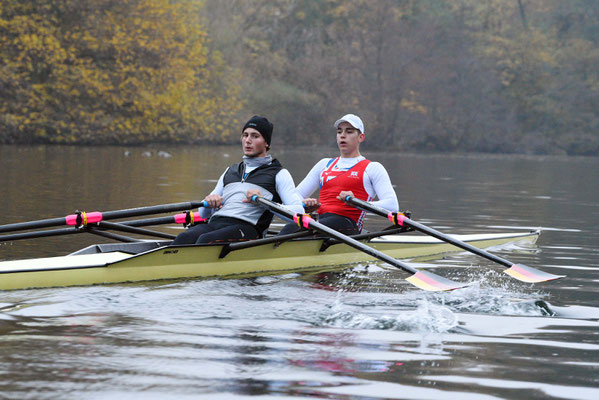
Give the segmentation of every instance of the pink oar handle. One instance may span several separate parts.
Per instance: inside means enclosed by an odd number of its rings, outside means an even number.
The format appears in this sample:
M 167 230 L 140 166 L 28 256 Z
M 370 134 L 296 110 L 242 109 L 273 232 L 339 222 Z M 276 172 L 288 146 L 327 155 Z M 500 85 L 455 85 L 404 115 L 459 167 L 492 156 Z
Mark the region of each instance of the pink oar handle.
M 85 225 L 102 221 L 103 217 L 101 212 L 91 212 L 89 213 L 83 212 L 76 214 L 71 214 L 65 217 L 66 225 L 76 226 L 77 225 L 81 225 L 85 226 Z
M 207 220 L 205 219 L 200 217 L 199 213 L 190 212 L 188 213 L 184 213 L 176 214 L 174 217 L 175 223 L 180 224 L 191 224 L 204 222 Z
M 309 229 L 309 223 L 314 220 L 307 214 L 302 214 L 298 213 L 293 216 L 293 221 L 301 227 L 303 226 L 305 229 Z
M 393 224 L 403 226 L 403 223 L 407 217 L 404 214 L 395 212 L 389 212 L 387 217 Z

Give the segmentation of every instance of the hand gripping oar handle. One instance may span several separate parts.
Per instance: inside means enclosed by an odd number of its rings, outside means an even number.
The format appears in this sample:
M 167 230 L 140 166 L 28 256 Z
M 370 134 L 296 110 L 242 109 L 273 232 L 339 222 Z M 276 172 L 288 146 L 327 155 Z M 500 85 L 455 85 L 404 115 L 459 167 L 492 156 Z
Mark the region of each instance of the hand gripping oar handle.
M 388 218 L 393 224 L 403 226 L 409 226 L 421 232 L 425 233 L 438 239 L 483 257 L 509 268 L 503 272 L 521 281 L 531 283 L 535 283 L 553 280 L 564 277 L 564 275 L 556 275 L 544 272 L 522 264 L 515 264 L 507 260 L 492 254 L 449 236 L 415 221 L 400 213 L 390 211 L 367 202 L 348 195 L 345 199 L 347 203 L 366 211 Z
M 135 216 L 157 214 L 185 210 L 201 207 L 208 207 L 208 202 L 204 201 L 194 201 L 190 202 L 176 203 L 153 206 L 128 209 L 104 212 L 93 212 L 89 213 L 83 212 L 78 212 L 65 217 L 10 224 L 0 226 L 0 233 L 7 232 L 50 227 L 55 226 L 67 225 L 74 226 L 81 226 L 106 220 L 133 217 Z
M 301 227 L 314 230 L 323 233 L 344 243 L 373 257 L 388 263 L 393 266 L 408 272 L 413 275 L 405 280 L 422 289 L 430 291 L 451 290 L 466 286 L 466 284 L 452 281 L 427 271 L 420 271 L 360 242 L 314 220 L 307 214 L 297 214 L 278 204 L 256 195 L 250 199 L 256 203 L 261 204 L 275 213 L 293 221 Z

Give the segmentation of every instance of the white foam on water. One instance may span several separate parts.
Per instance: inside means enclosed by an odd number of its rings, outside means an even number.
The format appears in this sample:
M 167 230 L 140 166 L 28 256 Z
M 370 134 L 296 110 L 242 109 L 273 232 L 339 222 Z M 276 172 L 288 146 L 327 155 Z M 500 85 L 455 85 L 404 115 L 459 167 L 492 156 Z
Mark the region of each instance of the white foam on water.
M 421 300 L 416 309 L 410 310 L 399 310 L 392 314 L 374 315 L 368 314 L 362 310 L 357 311 L 345 309 L 344 305 L 338 302 L 333 308 L 331 314 L 323 316 L 322 323 L 325 326 L 341 328 L 346 328 L 396 330 L 421 333 L 432 332 L 446 332 L 458 325 L 457 318 L 449 308 L 431 303 L 425 300 Z

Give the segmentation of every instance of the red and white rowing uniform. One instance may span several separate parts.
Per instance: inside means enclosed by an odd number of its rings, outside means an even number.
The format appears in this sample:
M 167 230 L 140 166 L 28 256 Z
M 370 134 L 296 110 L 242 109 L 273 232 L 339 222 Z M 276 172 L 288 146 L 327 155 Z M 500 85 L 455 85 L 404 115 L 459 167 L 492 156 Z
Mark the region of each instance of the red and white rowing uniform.
M 361 230 L 365 212 L 337 199 L 337 197 L 341 191 L 352 191 L 355 197 L 365 201 L 372 200 L 364 186 L 363 178 L 366 168 L 370 163 L 368 159 L 361 160 L 352 167 L 346 170 L 334 169 L 340 158 L 335 158 L 325 170 L 320 173 L 320 189 L 319 202 L 321 205 L 318 210 L 318 214 L 333 213 L 351 218 Z
M 361 231 L 365 213 L 360 210 L 337 199 L 337 197 L 341 191 L 352 191 L 356 197 L 369 202 L 376 197 L 379 199 L 372 204 L 394 211 L 398 211 L 399 205 L 396 195 L 387 172 L 380 163 L 367 160 L 362 156 L 352 158 L 326 158 L 319 161 L 297 187 L 298 192 L 303 198 L 310 197 L 314 191 L 320 188 L 319 202 L 321 203 L 318 214 L 331 213 L 345 216 L 355 221 Z

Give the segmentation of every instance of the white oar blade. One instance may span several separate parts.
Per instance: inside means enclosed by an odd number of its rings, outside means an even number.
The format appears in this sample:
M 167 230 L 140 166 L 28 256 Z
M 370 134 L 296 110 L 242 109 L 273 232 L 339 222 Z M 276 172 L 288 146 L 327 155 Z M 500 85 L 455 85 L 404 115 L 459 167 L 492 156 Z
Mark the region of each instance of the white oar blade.
M 521 264 L 515 264 L 503 272 L 523 282 L 532 283 L 536 283 L 549 281 L 554 280 L 565 277 L 565 275 L 556 275 L 544 272 L 534 268 Z
M 461 288 L 468 286 L 468 283 L 462 283 L 453 281 L 442 277 L 427 271 L 423 271 L 421 270 L 416 273 L 408 278 L 406 278 L 406 281 L 419 288 L 428 291 L 446 291 L 453 290 Z

